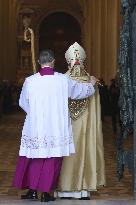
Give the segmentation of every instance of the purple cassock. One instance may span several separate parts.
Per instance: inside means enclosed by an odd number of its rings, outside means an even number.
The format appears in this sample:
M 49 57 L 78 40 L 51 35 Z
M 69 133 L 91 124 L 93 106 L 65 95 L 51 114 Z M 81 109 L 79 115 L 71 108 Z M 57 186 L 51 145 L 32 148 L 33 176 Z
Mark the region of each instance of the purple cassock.
M 39 159 L 33 159 L 27 158 L 23 156 L 19 156 L 17 164 L 15 174 L 13 181 L 13 186 L 19 189 L 29 189 L 36 190 L 41 192 L 45 192 L 49 193 L 51 191 L 57 186 L 58 180 L 60 173 L 62 162 L 63 157 L 55 157 L 43 159 L 37 158 Z M 54 75 L 54 71 L 53 68 L 47 67 L 46 68 L 42 68 L 40 71 L 41 76 L 46 75 Z

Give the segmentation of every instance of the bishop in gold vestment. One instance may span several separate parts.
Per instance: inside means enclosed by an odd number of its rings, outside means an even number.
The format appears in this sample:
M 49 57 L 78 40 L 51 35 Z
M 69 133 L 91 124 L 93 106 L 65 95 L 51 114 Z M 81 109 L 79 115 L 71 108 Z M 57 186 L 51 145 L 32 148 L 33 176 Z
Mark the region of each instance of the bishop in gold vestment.
M 90 191 L 96 191 L 98 187 L 105 184 L 105 165 L 104 158 L 103 139 L 101 117 L 101 112 L 99 92 L 96 86 L 96 90 L 95 95 L 88 98 L 81 100 L 69 100 L 69 108 L 72 120 L 72 126 L 75 146 L 76 152 L 75 154 L 69 157 L 64 157 L 61 172 L 58 189 L 57 193 L 59 197 L 73 197 L 75 198 L 90 197 Z M 69 69 L 67 73 L 68 76 L 73 79 L 82 82 L 88 82 L 90 79 L 90 75 L 85 71 L 83 63 L 85 59 L 86 55 L 84 50 L 78 43 L 74 43 L 68 50 L 65 55 L 67 61 L 69 66 Z

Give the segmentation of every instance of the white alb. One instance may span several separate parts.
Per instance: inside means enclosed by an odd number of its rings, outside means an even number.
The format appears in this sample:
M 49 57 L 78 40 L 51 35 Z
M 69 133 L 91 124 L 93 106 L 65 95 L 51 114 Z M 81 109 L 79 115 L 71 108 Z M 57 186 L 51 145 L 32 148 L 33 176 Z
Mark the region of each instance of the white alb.
M 28 158 L 44 158 L 57 157 L 68 156 L 73 153 L 75 153 L 71 123 L 68 107 L 68 98 L 76 99 L 80 99 L 85 98 L 92 95 L 95 91 L 93 85 L 90 83 L 79 83 L 69 78 L 64 74 L 56 73 L 53 75 L 47 75 L 41 76 L 40 73 L 35 74 L 27 78 L 24 83 L 20 97 L 19 104 L 26 113 L 26 117 L 23 128 L 22 133 L 20 149 L 19 154 L 21 156 L 25 156 Z

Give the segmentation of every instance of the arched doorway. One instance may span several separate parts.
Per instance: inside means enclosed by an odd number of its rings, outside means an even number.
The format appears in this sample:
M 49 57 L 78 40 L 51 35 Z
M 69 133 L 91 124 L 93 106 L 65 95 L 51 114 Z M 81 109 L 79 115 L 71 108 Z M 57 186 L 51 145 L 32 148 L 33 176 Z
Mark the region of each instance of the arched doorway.
M 69 46 L 76 41 L 76 42 L 81 43 L 81 30 L 80 25 L 76 19 L 72 16 L 64 12 L 56 12 L 47 16 L 42 22 L 39 29 L 39 50 L 46 49 L 52 49 L 55 55 L 56 63 L 55 67 L 58 72 L 62 72 L 63 73 L 67 71 L 67 65 L 65 59 L 65 53 Z

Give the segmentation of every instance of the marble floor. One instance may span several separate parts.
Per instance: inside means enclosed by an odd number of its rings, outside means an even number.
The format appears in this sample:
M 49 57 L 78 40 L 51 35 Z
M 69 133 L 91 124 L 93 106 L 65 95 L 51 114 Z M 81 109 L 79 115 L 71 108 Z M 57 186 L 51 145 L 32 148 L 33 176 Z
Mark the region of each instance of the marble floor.
M 116 175 L 116 151 L 114 143 L 115 137 L 112 132 L 110 118 L 106 118 L 103 124 L 104 142 L 105 155 L 106 169 L 106 177 L 107 183 L 106 187 L 102 187 L 96 192 L 91 192 L 91 201 L 69 200 L 57 200 L 54 202 L 50 202 L 49 204 L 59 205 L 63 204 L 68 205 L 89 205 L 87 204 L 96 205 L 110 204 L 112 205 L 117 204 L 122 205 L 127 205 L 127 204 L 131 205 L 136 204 L 136 201 L 133 201 L 132 182 L 132 178 L 128 171 L 129 170 L 125 170 L 125 175 L 123 179 L 119 182 Z M 12 180 L 15 168 L 17 156 L 18 156 L 18 152 L 20 139 L 21 129 L 23 124 L 24 114 L 19 112 L 14 114 L 3 116 L 0 120 L 0 204 L 18 204 L 22 205 L 29 204 L 41 204 L 41 202 L 21 201 L 20 196 L 21 193 L 12 187 Z M 126 145 L 131 144 L 130 142 Z
M 134 200 L 93 200 L 87 201 L 71 200 L 57 200 L 54 202 L 49 202 L 45 204 L 54 205 L 136 205 L 136 201 Z M 2 199 L 4 200 L 0 200 L 0 204 L 7 205 L 15 205 L 19 204 L 20 205 L 40 205 L 44 203 L 39 202 L 26 201 L 16 200 L 10 199 L 12 200 Z

